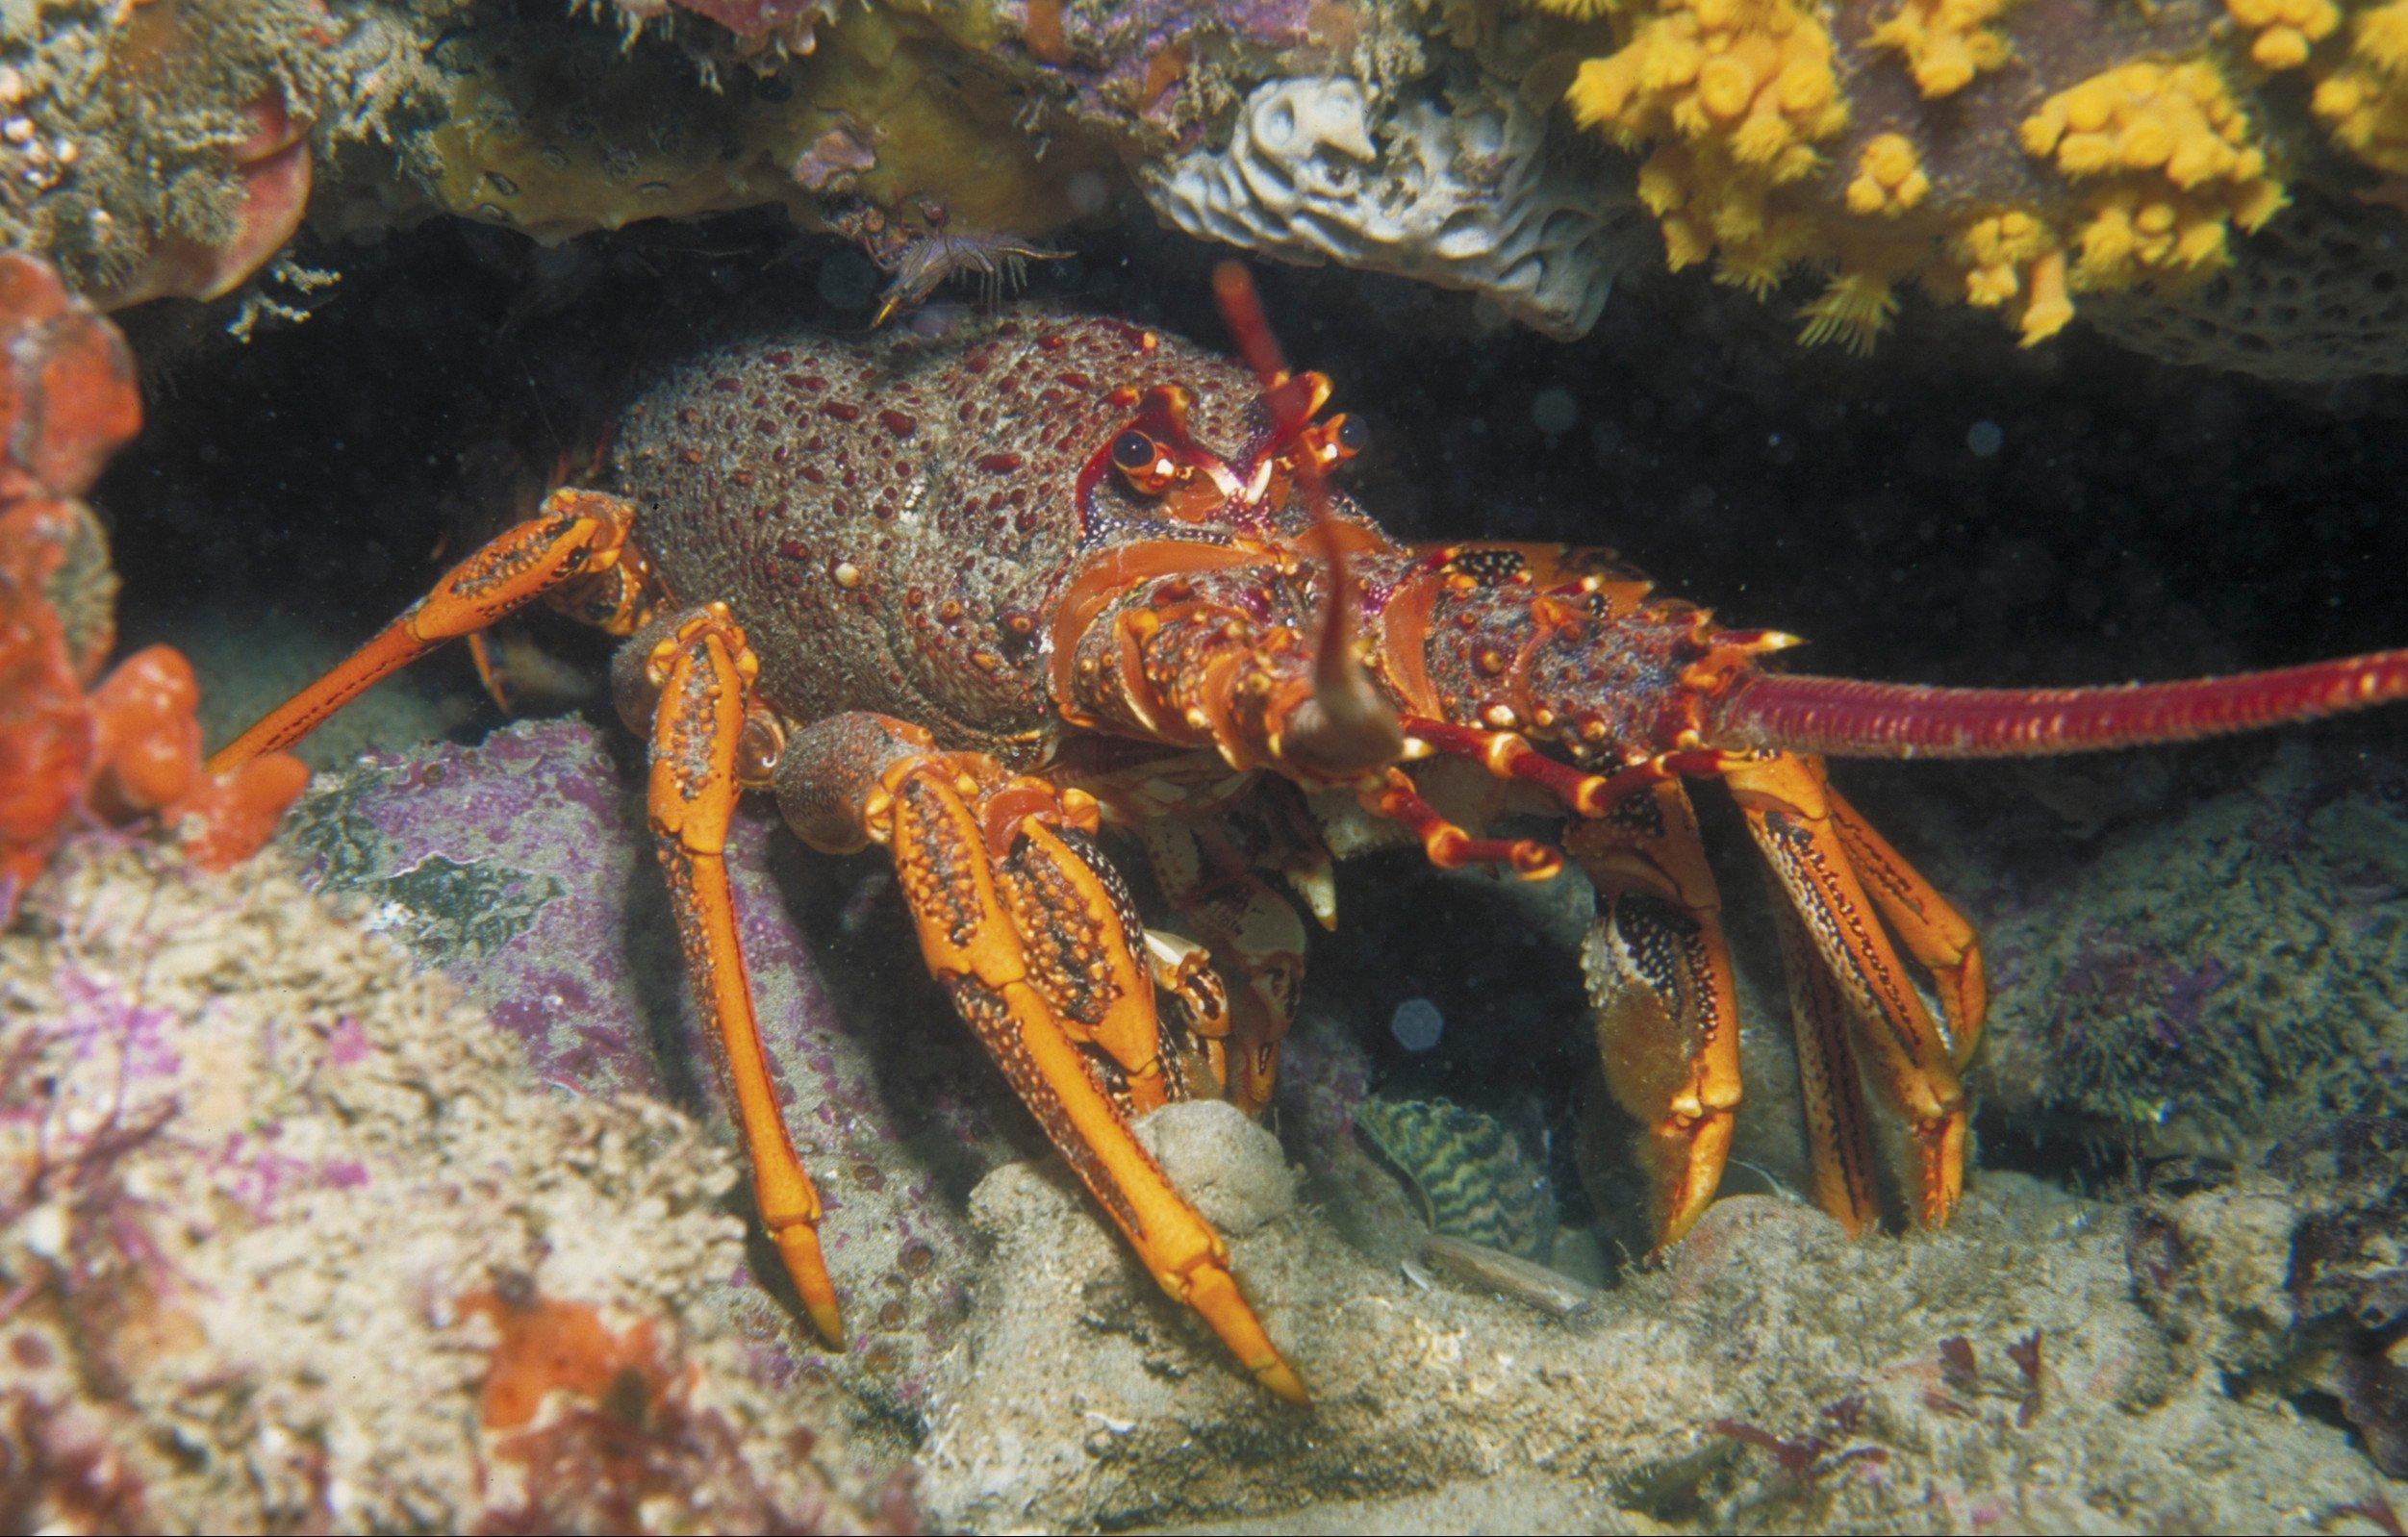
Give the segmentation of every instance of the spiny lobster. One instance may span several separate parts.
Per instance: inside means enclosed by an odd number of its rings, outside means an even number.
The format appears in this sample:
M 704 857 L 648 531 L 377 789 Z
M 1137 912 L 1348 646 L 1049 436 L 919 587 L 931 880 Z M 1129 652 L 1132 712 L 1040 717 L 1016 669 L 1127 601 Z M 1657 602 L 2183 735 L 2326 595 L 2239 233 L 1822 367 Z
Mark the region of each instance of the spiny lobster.
M 739 791 L 769 790 L 794 831 L 822 850 L 888 849 L 929 969 L 1163 1290 L 1194 1309 L 1267 1389 L 1301 1402 L 1305 1390 L 1241 1294 L 1223 1245 L 1146 1153 L 1129 1121 L 1169 1100 L 1221 1094 L 1251 1112 L 1266 1104 L 1303 966 L 1304 925 L 1263 871 L 1287 872 L 1326 922 L 1331 902 L 1291 789 L 1353 791 L 1446 866 L 1491 861 L 1537 878 L 1575 859 L 1600 894 L 1587 961 L 1608 1085 L 1634 1121 L 1659 1243 L 1679 1239 L 1715 1193 L 1740 1096 L 1733 971 L 1685 780 L 1717 780 L 1733 794 L 1777 881 L 1819 1204 L 1855 1231 L 1880 1217 L 1864 1084 L 1905 1118 L 1914 1212 L 1936 1224 L 1959 1202 L 1968 1109 L 1960 1074 L 1979 1036 L 1987 994 L 1974 931 L 1826 781 L 1824 756 L 2015 756 L 2176 742 L 2408 696 L 2408 650 L 2228 678 L 2101 689 L 1972 691 L 1860 683 L 1767 670 L 1781 633 L 1727 629 L 1597 554 L 1514 543 L 1397 544 L 1326 477 L 1362 444 L 1320 375 L 1286 368 L 1242 268 L 1224 267 L 1215 286 L 1248 367 L 1120 320 L 1034 314 L 975 322 L 946 340 L 754 337 L 673 371 L 625 415 L 613 453 L 613 493 L 569 488 L 455 568 L 363 649 L 215 755 L 218 770 L 290 744 L 373 681 L 537 598 L 624 638 L 612 674 L 621 715 L 650 735 L 649 814 L 695 994 L 717 1028 L 765 1223 L 820 1333 L 843 1339 L 818 1235 L 821 1205 L 785 1132 L 749 998 L 722 850 Z M 1402 766 L 1429 754 L 1461 757 L 1569 814 L 1563 847 L 1478 836 L 1442 819 Z M 1105 823 L 1133 831 L 1188 936 L 1148 928 L 1098 840 Z

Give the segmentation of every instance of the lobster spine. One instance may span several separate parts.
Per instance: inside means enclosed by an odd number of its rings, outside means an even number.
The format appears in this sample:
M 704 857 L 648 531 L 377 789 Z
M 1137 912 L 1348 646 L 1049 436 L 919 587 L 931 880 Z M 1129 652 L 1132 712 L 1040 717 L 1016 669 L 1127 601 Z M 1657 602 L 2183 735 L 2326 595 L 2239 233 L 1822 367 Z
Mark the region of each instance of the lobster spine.
M 1808 675 L 1743 671 L 1700 710 L 1700 734 L 1710 745 L 1730 749 L 1765 749 L 1844 757 L 1963 759 L 2039 756 L 2171 743 L 2300 721 L 2408 698 L 2408 649 L 2228 676 L 2114 687 L 2049 689 L 1964 689 L 1874 683 Z

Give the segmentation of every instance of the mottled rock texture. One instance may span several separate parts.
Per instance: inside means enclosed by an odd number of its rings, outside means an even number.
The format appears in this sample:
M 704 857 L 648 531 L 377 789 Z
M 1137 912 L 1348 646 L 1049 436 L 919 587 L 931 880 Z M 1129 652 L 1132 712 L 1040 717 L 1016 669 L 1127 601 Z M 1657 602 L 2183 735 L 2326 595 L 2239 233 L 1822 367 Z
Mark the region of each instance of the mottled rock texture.
M 851 1530 L 892 1520 L 878 1483 L 854 1471 L 841 1396 L 781 1371 L 731 1292 L 746 1264 L 733 1162 L 683 1114 L 627 1094 L 562 1095 L 529 1073 L 521 1046 L 400 948 L 338 920 L 272 854 L 225 878 L 198 875 L 157 848 L 85 840 L 42 884 L 0 947 L 0 1405 L 8 1423 L 0 1523 L 13 1529 L 334 1529 L 796 1525 Z

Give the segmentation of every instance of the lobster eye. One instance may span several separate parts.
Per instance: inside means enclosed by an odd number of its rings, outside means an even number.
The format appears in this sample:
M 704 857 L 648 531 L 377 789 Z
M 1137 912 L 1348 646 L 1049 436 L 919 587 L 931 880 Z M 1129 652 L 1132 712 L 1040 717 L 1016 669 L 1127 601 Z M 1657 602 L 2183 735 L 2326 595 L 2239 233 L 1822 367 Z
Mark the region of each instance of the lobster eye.
M 1111 457 L 1115 466 L 1127 473 L 1134 474 L 1151 469 L 1157 456 L 1157 447 L 1152 439 L 1143 432 L 1132 429 L 1121 434 L 1112 444 Z
M 1361 452 L 1368 445 L 1369 436 L 1367 427 L 1357 418 L 1351 416 L 1342 416 L 1337 421 L 1333 441 L 1342 454 L 1351 457 Z
M 1124 431 L 1111 442 L 1110 453 L 1112 463 L 1130 490 L 1143 496 L 1157 497 L 1164 495 L 1179 476 L 1179 466 L 1169 449 L 1161 442 L 1142 430 L 1132 428 Z

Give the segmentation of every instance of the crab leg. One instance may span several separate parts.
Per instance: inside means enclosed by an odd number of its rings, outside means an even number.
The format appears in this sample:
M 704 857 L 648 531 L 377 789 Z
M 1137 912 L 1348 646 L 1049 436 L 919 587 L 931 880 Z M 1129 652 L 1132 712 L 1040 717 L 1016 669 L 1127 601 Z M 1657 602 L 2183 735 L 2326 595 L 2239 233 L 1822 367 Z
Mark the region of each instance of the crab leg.
M 616 567 L 635 515 L 627 503 L 601 493 L 561 488 L 547 496 L 537 516 L 507 530 L 446 572 L 426 594 L 349 657 L 258 721 L 209 760 L 208 771 L 219 773 L 295 743 L 366 690 L 446 641 L 480 632 L 519 607 Z
M 1731 962 L 1719 917 L 1719 902 L 1686 794 L 1676 781 L 1662 781 L 1623 795 L 1600 817 L 1572 825 L 1565 844 L 1597 890 L 1598 911 L 1583 954 L 1606 1082 L 1624 1112 L 1639 1122 L 1636 1154 L 1649 1178 L 1651 1213 L 1659 1249 L 1684 1236 L 1714 1196 L 1727 1157 L 1740 1092 L 1737 1012 Z
M 1733 760 L 1723 774 L 1790 904 L 1849 1002 L 1857 1044 L 1868 1056 L 1891 1102 L 1910 1119 L 1918 1153 L 1917 1215 L 1927 1226 L 1944 1222 L 1960 1198 L 1967 1115 L 1953 1050 L 1924 1005 L 1854 869 L 1816 760 L 1776 752 Z
M 776 774 L 781 807 L 809 842 L 836 848 L 866 839 L 889 847 L 929 968 L 1070 1166 L 1123 1232 L 1163 1292 L 1196 1310 L 1247 1370 L 1280 1398 L 1304 1403 L 1305 1390 L 1239 1292 L 1222 1241 L 1176 1190 L 1128 1127 L 1132 1081 L 1162 1069 L 1152 975 L 1134 937 L 1143 934 L 1117 885 L 1103 885 L 1101 858 L 1081 848 L 1098 814 L 1092 796 L 1005 773 L 982 754 L 937 750 L 925 730 L 879 716 L 845 715 L 821 721 L 789 739 Z
M 818 1332 L 832 1348 L 844 1345 L 840 1312 L 817 1234 L 822 1206 L 784 1124 L 755 1020 L 723 858 L 725 835 L 737 795 L 737 751 L 757 662 L 723 605 L 713 604 L 687 617 L 646 659 L 662 685 L 652 731 L 648 809 L 656 848 L 669 885 L 688 974 L 697 1004 L 713 1023 L 753 1172 L 756 1205 Z

